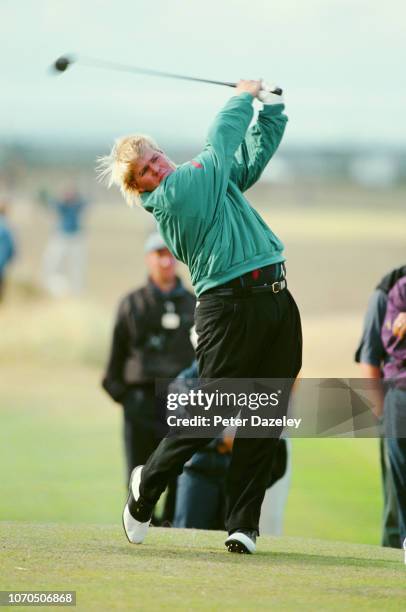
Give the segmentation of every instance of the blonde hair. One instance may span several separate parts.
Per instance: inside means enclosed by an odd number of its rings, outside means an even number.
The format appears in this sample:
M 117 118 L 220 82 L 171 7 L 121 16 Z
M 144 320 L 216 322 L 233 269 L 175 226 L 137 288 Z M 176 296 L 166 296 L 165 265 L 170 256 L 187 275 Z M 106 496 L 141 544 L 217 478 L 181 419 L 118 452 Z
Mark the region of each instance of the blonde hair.
M 118 185 L 123 196 L 129 206 L 133 206 L 140 203 L 140 198 L 135 179 L 133 169 L 134 162 L 145 153 L 146 149 L 150 148 L 154 150 L 162 152 L 153 139 L 145 135 L 132 135 L 117 139 L 109 155 L 99 157 L 97 160 L 96 170 L 99 181 L 106 183 L 109 189 L 113 184 Z

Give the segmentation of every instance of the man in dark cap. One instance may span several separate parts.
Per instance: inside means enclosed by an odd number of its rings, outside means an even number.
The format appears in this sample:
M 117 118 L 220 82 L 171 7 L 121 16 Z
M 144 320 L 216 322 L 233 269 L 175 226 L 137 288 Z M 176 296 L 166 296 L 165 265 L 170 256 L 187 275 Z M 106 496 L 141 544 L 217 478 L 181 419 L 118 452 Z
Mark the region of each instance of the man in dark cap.
M 190 339 L 195 303 L 193 295 L 186 290 L 176 272 L 176 260 L 169 251 L 160 234 L 154 233 L 149 236 L 145 244 L 145 254 L 148 277 L 147 284 L 127 294 L 120 302 L 114 327 L 111 349 L 102 385 L 112 399 L 123 406 L 124 416 L 124 444 L 129 478 L 134 467 L 145 463 L 167 431 L 160 416 L 155 394 L 155 379 L 172 379 L 194 360 L 194 352 Z

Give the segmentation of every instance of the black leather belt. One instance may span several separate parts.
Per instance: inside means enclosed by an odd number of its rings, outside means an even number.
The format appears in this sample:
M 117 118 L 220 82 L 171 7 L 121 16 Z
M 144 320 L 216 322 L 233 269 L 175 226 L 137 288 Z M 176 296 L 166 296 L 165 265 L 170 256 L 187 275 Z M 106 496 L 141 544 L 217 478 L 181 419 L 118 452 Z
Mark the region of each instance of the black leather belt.
M 284 277 L 285 272 L 285 268 L 284 264 L 279 263 L 254 270 L 221 285 L 209 289 L 201 295 L 212 294 L 223 296 L 230 296 L 245 295 L 271 292 L 276 294 L 283 290 L 287 287 L 287 283 Z
M 265 293 L 270 292 L 277 294 L 278 293 L 287 287 L 287 283 L 285 279 L 281 281 L 276 281 L 270 285 L 254 286 L 247 288 L 219 288 L 217 287 L 210 289 L 202 294 L 200 295 L 213 294 L 220 296 L 233 296 Z

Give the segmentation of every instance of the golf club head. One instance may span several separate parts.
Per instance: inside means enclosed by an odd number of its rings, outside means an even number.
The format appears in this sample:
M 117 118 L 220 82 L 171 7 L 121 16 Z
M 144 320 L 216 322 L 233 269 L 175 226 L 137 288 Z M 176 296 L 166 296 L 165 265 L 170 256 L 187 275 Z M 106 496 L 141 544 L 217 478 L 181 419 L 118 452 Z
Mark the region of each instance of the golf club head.
M 74 57 L 66 55 L 62 56 L 61 56 L 52 64 L 51 69 L 55 72 L 65 72 L 69 67 L 73 62 L 74 64 L 75 59 Z

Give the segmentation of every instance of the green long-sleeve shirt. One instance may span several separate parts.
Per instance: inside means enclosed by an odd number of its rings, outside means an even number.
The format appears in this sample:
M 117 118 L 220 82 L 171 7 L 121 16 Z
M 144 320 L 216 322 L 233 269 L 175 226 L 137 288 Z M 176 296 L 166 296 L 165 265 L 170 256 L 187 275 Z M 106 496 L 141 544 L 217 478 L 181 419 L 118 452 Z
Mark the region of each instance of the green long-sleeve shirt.
M 257 123 L 248 130 L 253 115 L 252 96 L 247 92 L 230 99 L 216 118 L 209 131 L 207 143 L 203 151 L 190 162 L 183 164 L 165 178 L 153 192 L 141 194 L 143 207 L 154 215 L 163 238 L 176 258 L 185 263 L 189 268 L 196 295 L 257 268 L 283 261 L 283 245 L 245 198 L 243 192 L 256 182 L 281 141 L 287 120 L 283 104 L 265 105 L 259 114 Z

